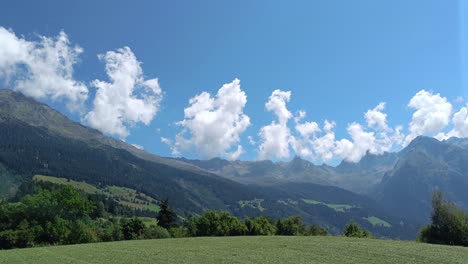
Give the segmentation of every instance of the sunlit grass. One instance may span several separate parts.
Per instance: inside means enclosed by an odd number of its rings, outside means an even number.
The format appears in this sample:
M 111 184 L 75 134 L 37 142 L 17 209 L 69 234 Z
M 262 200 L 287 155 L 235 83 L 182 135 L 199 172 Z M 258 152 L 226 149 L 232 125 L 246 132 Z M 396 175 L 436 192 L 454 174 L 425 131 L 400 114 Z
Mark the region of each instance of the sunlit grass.
M 468 258 L 468 248 L 449 246 L 431 245 L 423 243 L 337 237 L 277 237 L 227 237 L 170 239 L 130 241 L 63 246 L 0 251 L 0 263 L 45 263 L 49 264 L 62 263 L 110 263 L 114 264 L 125 263 L 326 263 L 449 263 L 465 263 Z

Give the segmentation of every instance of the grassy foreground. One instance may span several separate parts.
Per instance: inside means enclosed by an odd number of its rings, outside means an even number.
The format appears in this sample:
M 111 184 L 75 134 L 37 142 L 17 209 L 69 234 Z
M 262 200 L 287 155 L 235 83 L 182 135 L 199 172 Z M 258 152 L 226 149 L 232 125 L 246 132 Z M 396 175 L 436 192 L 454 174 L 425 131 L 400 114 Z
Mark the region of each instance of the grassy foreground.
M 468 248 L 425 244 L 410 242 L 389 241 L 369 239 L 359 239 L 336 237 L 280 237 L 233 237 L 191 238 L 129 241 L 49 247 L 0 251 L 0 263 L 110 263 L 114 264 L 123 263 L 468 263 Z

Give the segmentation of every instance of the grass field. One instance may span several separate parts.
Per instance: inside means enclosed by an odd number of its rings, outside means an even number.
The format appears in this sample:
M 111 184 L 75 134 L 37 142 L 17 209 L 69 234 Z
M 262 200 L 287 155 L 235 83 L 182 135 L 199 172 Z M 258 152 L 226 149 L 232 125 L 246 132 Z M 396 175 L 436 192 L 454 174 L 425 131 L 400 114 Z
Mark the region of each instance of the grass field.
M 371 239 L 363 239 L 336 237 L 218 237 L 216 238 L 191 238 L 130 241 L 37 248 L 0 251 L 0 263 L 45 263 L 49 264 L 62 263 L 165 263 L 380 263 L 468 263 L 468 248 L 449 246 L 432 245 L 413 242 L 390 241 Z

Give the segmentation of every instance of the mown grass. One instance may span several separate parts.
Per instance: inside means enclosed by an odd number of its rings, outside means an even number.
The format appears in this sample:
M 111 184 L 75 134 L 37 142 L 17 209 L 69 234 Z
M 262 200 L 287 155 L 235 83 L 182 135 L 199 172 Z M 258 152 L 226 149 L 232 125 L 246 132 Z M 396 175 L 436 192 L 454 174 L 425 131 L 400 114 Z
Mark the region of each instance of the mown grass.
M 412 242 L 389 241 L 373 239 L 364 239 L 337 237 L 214 237 L 212 238 L 190 238 L 151 240 L 130 241 L 37 248 L 0 251 L 0 263 L 46 263 L 50 264 L 61 263 L 110 263 L 114 264 L 125 263 L 380 263 L 467 263 L 468 257 L 468 248 L 425 244 Z

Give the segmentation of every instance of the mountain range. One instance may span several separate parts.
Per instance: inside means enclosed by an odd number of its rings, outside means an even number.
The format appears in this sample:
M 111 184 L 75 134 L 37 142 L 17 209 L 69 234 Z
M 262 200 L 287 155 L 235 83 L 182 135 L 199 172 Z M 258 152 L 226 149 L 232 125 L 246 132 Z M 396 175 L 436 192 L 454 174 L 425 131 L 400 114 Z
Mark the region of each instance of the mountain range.
M 155 155 L 139 149 L 120 140 L 108 137 L 97 131 L 70 120 L 56 110 L 14 91 L 3 89 L 0 93 L 0 198 L 7 199 L 13 196 L 22 182 L 31 180 L 34 175 L 44 175 L 84 182 L 97 186 L 113 185 L 134 189 L 157 200 L 168 199 L 181 217 L 200 214 L 207 210 L 226 210 L 239 217 L 265 215 L 275 218 L 299 214 L 307 223 L 315 223 L 328 228 L 331 233 L 338 234 L 349 220 L 354 220 L 378 236 L 403 239 L 414 239 L 420 227 L 429 221 L 432 191 L 438 189 L 443 191 L 447 198 L 463 208 L 468 208 L 468 195 L 465 191 L 468 186 L 468 140 L 456 138 L 441 141 L 426 137 L 418 137 L 400 152 L 380 155 L 367 154 L 357 163 L 343 162 L 337 166 L 317 165 L 296 156 L 290 162 L 254 161 L 230 161 L 218 158 L 207 160 L 191 160 L 183 158 L 168 158 Z

